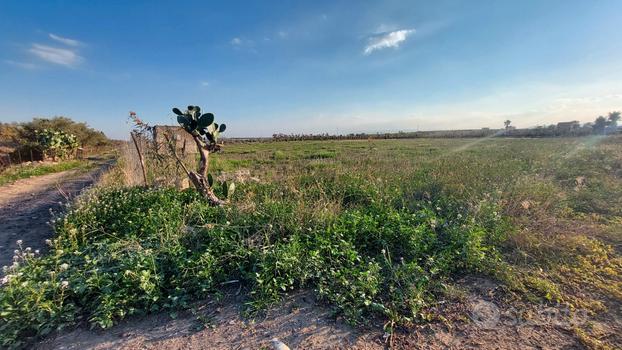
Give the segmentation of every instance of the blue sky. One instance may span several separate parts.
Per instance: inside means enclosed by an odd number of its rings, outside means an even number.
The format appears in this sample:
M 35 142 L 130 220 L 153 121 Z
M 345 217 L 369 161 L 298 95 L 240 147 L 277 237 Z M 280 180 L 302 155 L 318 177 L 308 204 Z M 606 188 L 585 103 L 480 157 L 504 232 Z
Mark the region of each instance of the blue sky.
M 85 122 L 115 138 L 125 138 L 129 129 L 126 118 L 130 109 L 151 123 L 173 123 L 171 107 L 196 104 L 216 114 L 217 121 L 228 123 L 227 136 L 268 136 L 276 132 L 323 132 L 336 133 L 492 127 L 501 127 L 508 117 L 518 128 L 569 120 L 589 121 L 611 110 L 622 109 L 622 0 L 580 1 L 527 0 L 517 1 L 264 1 L 53 1 L 3 0 L 0 5 L 0 121 L 23 121 L 35 117 L 63 115 Z

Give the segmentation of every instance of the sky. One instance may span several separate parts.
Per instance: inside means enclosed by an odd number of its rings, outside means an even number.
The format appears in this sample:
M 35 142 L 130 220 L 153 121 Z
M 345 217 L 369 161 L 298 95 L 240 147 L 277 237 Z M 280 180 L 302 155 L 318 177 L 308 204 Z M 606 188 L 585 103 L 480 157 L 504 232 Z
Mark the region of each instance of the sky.
M 571 120 L 592 121 L 599 115 L 622 109 L 622 0 L 423 1 L 407 0 L 367 1 L 252 1 L 119 1 L 1 0 L 0 5 L 0 122 L 27 121 L 34 117 L 67 116 L 104 131 L 109 137 L 126 139 L 129 131 L 128 112 L 133 111 L 150 124 L 174 124 L 171 108 L 198 105 L 216 115 L 216 122 L 226 123 L 228 137 L 270 136 L 274 133 L 321 133 L 380 132 L 501 127 L 507 118 L 517 127 L 529 127 Z

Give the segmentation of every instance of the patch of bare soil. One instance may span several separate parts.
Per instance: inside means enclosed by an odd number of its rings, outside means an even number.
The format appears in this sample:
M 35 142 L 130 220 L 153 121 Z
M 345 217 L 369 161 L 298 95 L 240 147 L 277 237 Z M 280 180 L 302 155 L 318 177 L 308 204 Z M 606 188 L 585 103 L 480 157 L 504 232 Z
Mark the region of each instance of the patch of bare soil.
M 147 316 L 141 319 L 128 320 L 106 331 L 89 330 L 81 328 L 38 344 L 37 349 L 156 349 L 160 350 L 173 349 L 259 349 L 263 347 L 271 349 L 270 340 L 276 337 L 293 349 L 384 349 L 381 334 L 376 330 L 358 330 L 332 317 L 329 309 L 316 303 L 311 293 L 298 293 L 287 298 L 277 307 L 272 308 L 263 316 L 253 320 L 242 317 L 243 300 L 231 295 L 222 301 L 203 304 L 193 312 L 189 311 L 179 315 L 175 320 L 165 313 Z
M 516 349 L 585 349 L 573 334 L 573 327 L 588 322 L 587 314 L 572 312 L 560 305 L 531 304 L 508 300 L 506 295 L 496 283 L 486 278 L 476 277 L 469 277 L 457 282 L 467 291 L 460 301 L 440 305 L 435 311 L 441 321 L 420 325 L 407 330 L 401 329 L 395 335 L 394 348 L 401 349 Z
M 440 305 L 436 311 L 443 319 L 405 329 L 398 329 L 392 339 L 386 337 L 380 326 L 369 328 L 355 328 L 332 316 L 331 310 L 324 305 L 317 303 L 310 292 L 296 293 L 268 311 L 265 316 L 252 320 L 242 317 L 243 300 L 230 293 L 224 300 L 203 303 L 173 319 L 165 313 L 130 319 L 108 330 L 89 330 L 83 327 L 57 335 L 38 344 L 36 349 L 155 349 L 159 350 L 178 349 L 272 349 L 270 340 L 276 337 L 292 349 L 387 349 L 391 345 L 395 349 L 584 349 L 572 333 L 573 325 L 586 319 L 568 317 L 561 308 L 553 308 L 542 305 L 520 305 L 503 301 L 502 293 L 496 284 L 488 279 L 471 277 L 458 282 L 467 293 L 461 298 L 462 302 L 455 301 Z
M 51 218 L 51 211 L 57 212 L 63 209 L 63 204 L 81 192 L 84 188 L 93 184 L 102 172 L 110 164 L 106 163 L 94 170 L 87 173 L 83 173 L 73 170 L 50 174 L 19 180 L 13 183 L 0 187 L 0 266 L 11 265 L 13 252 L 17 247 L 16 240 L 23 240 L 23 247 L 30 247 L 34 250 L 38 249 L 43 251 L 46 247 L 45 240 L 53 236 L 53 229 L 48 223 Z M 4 273 L 0 269 L 0 275 Z

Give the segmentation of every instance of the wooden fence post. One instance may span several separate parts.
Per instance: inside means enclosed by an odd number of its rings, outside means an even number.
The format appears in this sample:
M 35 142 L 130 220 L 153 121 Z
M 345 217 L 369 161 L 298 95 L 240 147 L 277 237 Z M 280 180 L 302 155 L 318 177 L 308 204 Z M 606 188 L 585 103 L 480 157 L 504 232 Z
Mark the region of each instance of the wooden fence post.
M 143 156 L 136 137 L 134 132 L 131 132 L 131 136 L 135 146 L 138 153 L 139 159 L 141 166 L 143 177 L 144 183 L 146 187 L 148 185 L 147 180 L 147 176 L 145 164 Z

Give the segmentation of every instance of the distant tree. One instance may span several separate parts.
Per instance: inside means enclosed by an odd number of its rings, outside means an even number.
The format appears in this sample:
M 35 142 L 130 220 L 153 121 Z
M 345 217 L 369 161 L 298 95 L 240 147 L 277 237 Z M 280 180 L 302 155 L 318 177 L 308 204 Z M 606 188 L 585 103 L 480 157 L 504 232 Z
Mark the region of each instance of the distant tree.
M 0 145 L 11 145 L 17 143 L 20 135 L 20 127 L 16 124 L 0 123 Z
M 608 114 L 608 121 L 610 126 L 617 127 L 617 122 L 620 120 L 621 116 L 621 112 L 617 111 L 613 111 Z
M 506 135 L 510 133 L 509 132 L 511 127 L 511 121 L 509 120 L 505 120 L 504 123 L 505 129 L 505 133 Z
M 599 116 L 595 121 L 593 125 L 592 126 L 594 135 L 595 134 L 604 134 L 608 123 L 606 118 L 602 116 Z
M 511 122 L 510 120 L 505 120 L 504 123 L 505 129 L 508 130 L 510 128 Z
M 45 118 L 34 118 L 32 121 L 21 124 L 21 133 L 20 138 L 27 141 L 36 142 L 37 138 L 36 131 L 45 129 L 52 130 L 61 131 L 65 133 L 75 135 L 78 143 L 82 146 L 95 146 L 105 144 L 109 142 L 109 140 L 103 132 L 94 129 L 90 127 L 85 123 L 81 122 L 76 122 L 69 118 L 60 116 L 49 119 Z

